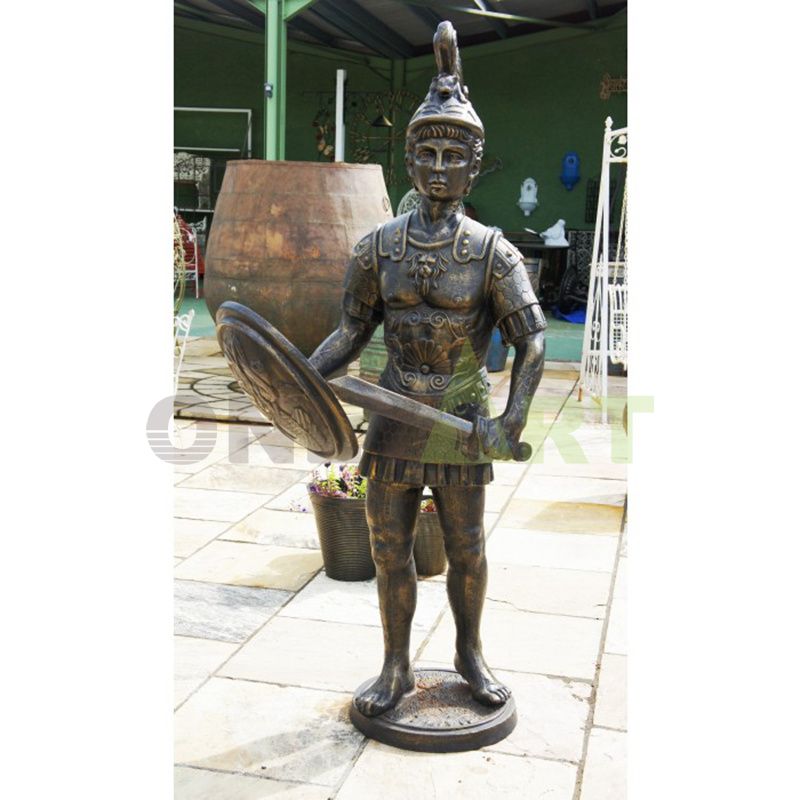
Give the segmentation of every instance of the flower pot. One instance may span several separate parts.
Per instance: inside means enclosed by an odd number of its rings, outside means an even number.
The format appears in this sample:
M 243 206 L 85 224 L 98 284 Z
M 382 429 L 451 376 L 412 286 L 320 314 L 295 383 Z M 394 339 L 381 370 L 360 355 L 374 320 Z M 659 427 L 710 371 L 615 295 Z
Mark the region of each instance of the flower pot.
M 447 564 L 442 527 L 439 520 L 438 512 L 419 512 L 414 547 L 414 558 L 418 575 L 428 576 L 440 574 L 444 572 Z
M 313 507 L 325 571 L 329 578 L 341 581 L 362 581 L 375 577 L 375 566 L 371 556 L 369 532 L 367 524 L 364 499 L 328 497 L 314 493 L 308 493 Z

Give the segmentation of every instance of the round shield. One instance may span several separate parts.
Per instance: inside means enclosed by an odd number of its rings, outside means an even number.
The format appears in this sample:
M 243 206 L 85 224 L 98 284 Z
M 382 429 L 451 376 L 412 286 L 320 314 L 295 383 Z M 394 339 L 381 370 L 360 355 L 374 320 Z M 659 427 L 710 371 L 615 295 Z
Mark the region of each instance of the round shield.
M 216 320 L 218 341 L 236 379 L 257 408 L 284 434 L 312 452 L 327 459 L 340 461 L 352 459 L 359 450 L 355 434 L 341 405 L 324 379 L 299 350 L 272 325 L 246 306 L 227 300 L 217 309 Z

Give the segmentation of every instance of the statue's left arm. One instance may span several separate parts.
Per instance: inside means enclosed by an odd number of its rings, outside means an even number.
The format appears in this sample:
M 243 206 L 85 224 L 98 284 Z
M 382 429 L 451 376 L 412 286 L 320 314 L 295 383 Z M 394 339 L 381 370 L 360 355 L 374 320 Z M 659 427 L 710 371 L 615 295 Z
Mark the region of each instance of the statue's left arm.
M 354 360 L 369 342 L 374 331 L 383 319 L 383 306 L 378 285 L 377 268 L 374 255 L 374 232 L 363 238 L 355 247 L 345 280 L 341 319 L 338 326 L 317 348 L 309 359 L 311 364 L 325 377 Z
M 491 265 L 492 269 L 490 299 L 491 310 L 506 345 L 513 345 L 515 350 L 508 401 L 503 413 L 490 421 L 484 446 L 488 454 L 495 458 L 509 459 L 513 449 L 518 443 L 525 427 L 530 406 L 544 370 L 546 321 L 529 279 L 521 254 L 505 238 L 499 237 Z

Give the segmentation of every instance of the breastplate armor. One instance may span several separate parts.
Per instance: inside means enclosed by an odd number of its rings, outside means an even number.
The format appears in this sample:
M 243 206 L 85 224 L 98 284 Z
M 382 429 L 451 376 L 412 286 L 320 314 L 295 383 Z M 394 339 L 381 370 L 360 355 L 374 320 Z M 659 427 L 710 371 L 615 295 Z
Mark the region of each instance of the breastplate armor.
M 452 238 L 437 243 L 422 243 L 407 234 L 408 216 L 387 222 L 378 233 L 376 260 L 380 293 L 383 303 L 384 339 L 388 354 L 387 365 L 380 379 L 380 385 L 434 407 L 468 418 L 488 414 L 488 380 L 484 367 L 493 325 L 487 302 L 487 292 L 491 251 L 498 232 L 465 218 Z M 363 449 L 393 457 L 440 462 L 451 460 L 452 448 L 432 448 L 428 434 L 377 416 L 371 422 Z M 441 454 L 451 450 L 451 457 Z

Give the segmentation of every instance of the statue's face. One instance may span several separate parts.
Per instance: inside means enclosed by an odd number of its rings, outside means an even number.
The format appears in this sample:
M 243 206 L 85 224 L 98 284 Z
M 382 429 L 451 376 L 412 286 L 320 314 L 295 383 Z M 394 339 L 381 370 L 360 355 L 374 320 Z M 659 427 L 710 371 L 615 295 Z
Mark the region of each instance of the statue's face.
M 431 200 L 445 201 L 462 199 L 468 192 L 471 180 L 472 154 L 468 146 L 456 139 L 444 138 L 432 138 L 419 141 L 415 144 L 411 164 L 412 177 L 417 190 Z

